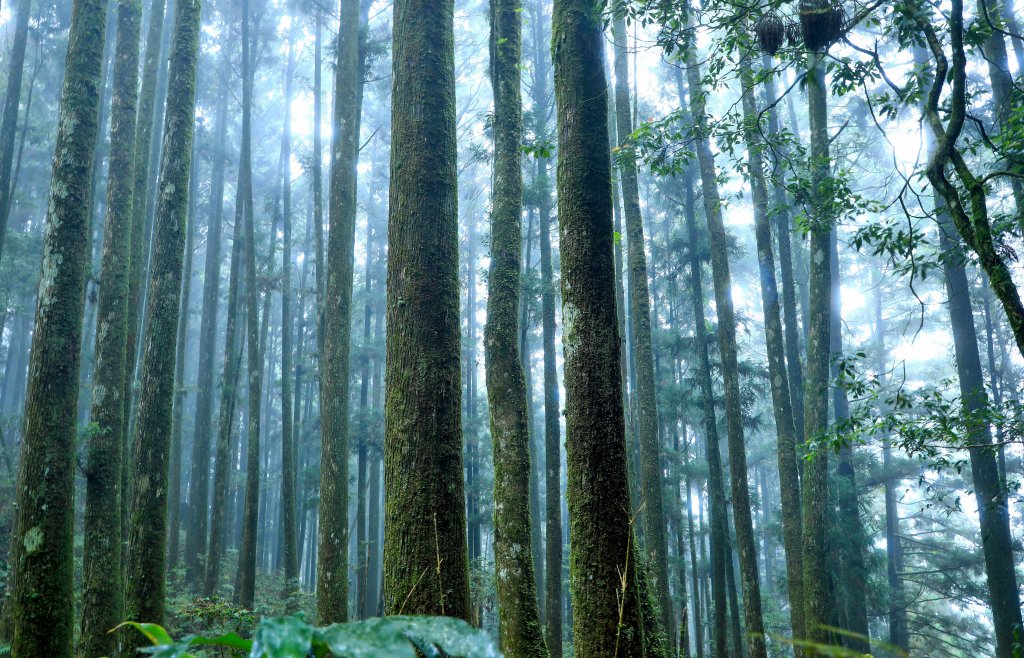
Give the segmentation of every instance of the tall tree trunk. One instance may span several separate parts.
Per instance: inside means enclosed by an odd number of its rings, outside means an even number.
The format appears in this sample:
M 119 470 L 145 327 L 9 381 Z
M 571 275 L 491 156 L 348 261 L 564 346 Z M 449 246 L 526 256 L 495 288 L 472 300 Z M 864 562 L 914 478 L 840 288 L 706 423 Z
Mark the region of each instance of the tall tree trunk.
M 888 619 L 889 629 L 888 643 L 904 651 L 909 651 L 909 638 L 907 622 L 907 603 L 904 597 L 902 585 L 903 557 L 902 540 L 896 490 L 898 483 L 893 473 L 891 444 L 889 436 L 885 434 L 882 438 L 882 462 L 884 481 L 885 527 L 887 567 L 886 572 L 889 589 Z M 881 277 L 877 276 L 873 286 L 875 291 L 874 300 L 875 321 L 874 326 L 874 339 L 877 361 L 876 369 L 879 374 L 888 372 L 887 366 L 888 354 L 885 338 L 886 327 L 883 314 Z M 885 375 L 881 374 L 882 383 L 885 384 Z M 884 413 L 886 409 L 880 409 L 880 413 Z
M 210 457 L 214 395 L 216 391 L 214 376 L 216 354 L 217 324 L 222 254 L 225 141 L 227 122 L 229 47 L 222 55 L 219 76 L 218 106 L 215 127 L 216 141 L 212 155 L 210 209 L 207 228 L 202 309 L 200 329 L 195 418 L 189 489 L 189 522 L 186 529 L 185 560 L 187 582 L 193 590 L 202 582 L 207 543 L 209 504 Z
M 661 447 L 660 443 L 651 328 L 651 307 L 643 226 L 639 201 L 638 173 L 634 150 L 625 143 L 634 130 L 629 101 L 630 96 L 625 16 L 617 11 L 612 21 L 615 57 L 615 109 L 617 129 L 621 147 L 618 153 L 618 166 L 621 182 L 627 242 L 634 364 L 637 382 L 637 401 L 640 455 L 639 460 L 640 497 L 639 514 L 644 526 L 644 542 L 650 570 L 654 580 L 652 588 L 661 610 L 661 624 L 669 639 L 674 637 L 668 566 L 668 554 Z
M 764 145 L 757 125 L 758 113 L 754 89 L 754 73 L 748 60 L 743 59 L 740 66 L 743 94 L 744 134 L 747 144 L 748 164 L 753 204 L 759 276 L 764 317 L 768 366 L 777 437 L 777 456 L 782 508 L 783 543 L 785 547 L 792 636 L 799 638 L 804 636 L 799 477 L 796 453 L 797 436 L 794 422 L 789 375 L 786 369 L 786 358 L 772 240 L 767 183 L 765 179 Z
M 386 496 L 384 554 L 384 611 L 389 614 L 443 614 L 468 620 L 470 614 L 460 408 L 458 237 L 453 15 L 453 0 L 399 0 L 394 4 L 393 106 L 388 265 L 384 459 Z
M 236 186 L 235 215 L 225 327 L 225 341 L 223 375 L 215 460 L 214 483 L 210 519 L 209 550 L 206 557 L 203 591 L 207 597 L 216 594 L 220 579 L 220 561 L 224 552 L 226 527 L 225 518 L 230 502 L 230 489 L 235 460 L 232 435 L 236 414 L 235 404 L 238 398 L 237 386 L 241 367 L 242 336 L 238 322 L 241 298 L 244 294 L 244 282 L 241 274 L 244 241 L 243 230 L 245 210 L 243 164 L 246 153 L 241 153 Z
M 861 653 L 870 652 L 867 600 L 867 571 L 864 554 L 866 540 L 860 516 L 860 507 L 853 461 L 853 451 L 850 445 L 840 447 L 837 463 L 837 493 L 839 515 L 838 522 L 843 530 L 843 539 L 839 546 L 843 564 L 842 577 L 844 592 L 845 615 L 847 630 L 854 634 L 844 636 L 844 643 L 848 648 Z M 833 228 L 830 237 L 831 303 L 830 320 L 830 346 L 833 379 L 839 379 L 839 360 L 843 356 L 842 339 L 841 285 L 839 266 L 837 229 Z M 833 386 L 833 407 L 835 420 L 838 424 L 849 418 L 850 412 L 846 389 L 840 384 Z
M 493 209 L 491 215 L 491 261 L 488 279 L 487 323 L 484 328 L 486 375 L 494 465 L 494 547 L 499 620 L 499 640 L 504 653 L 511 658 L 547 657 L 537 604 L 532 554 L 523 548 L 532 545 L 530 518 L 530 437 L 525 376 L 519 346 L 519 317 L 523 192 L 520 148 L 523 137 L 520 80 L 521 30 L 520 0 L 490 0 L 490 77 L 494 98 L 494 134 Z
M 149 158 L 156 114 L 156 92 L 158 69 L 163 62 L 162 49 L 166 0 L 152 0 L 139 93 L 135 137 L 133 201 L 128 283 L 129 287 L 128 306 L 130 316 L 128 320 L 126 349 L 124 415 L 124 461 L 122 465 L 122 508 L 125 515 L 123 527 L 126 541 L 128 528 L 127 515 L 130 502 L 129 492 L 132 454 L 131 437 L 129 433 L 137 351 L 138 317 L 141 313 L 144 258 L 146 192 L 150 176 Z
M 247 609 L 253 609 L 255 593 L 257 533 L 259 518 L 261 413 L 263 368 L 263 354 L 260 327 L 259 303 L 260 295 L 257 278 L 255 228 L 255 209 L 253 204 L 251 121 L 254 78 L 249 0 L 242 0 L 242 143 L 241 175 L 244 210 L 244 230 L 245 234 L 244 261 L 246 288 L 244 302 L 246 314 L 247 378 L 247 438 L 245 487 L 242 517 L 242 535 L 239 556 L 237 586 L 235 594 L 237 603 Z M 272 297 L 268 294 L 265 300 L 264 317 L 268 316 Z M 277 233 L 274 225 L 272 235 Z
M 322 13 L 318 8 L 315 12 L 316 16 L 314 52 L 313 120 L 312 195 L 315 246 L 316 318 L 318 354 L 322 364 L 318 371 L 318 376 L 322 381 L 324 346 L 324 300 L 327 277 L 325 265 L 325 252 L 323 226 L 322 173 L 322 25 Z
M 89 416 L 95 428 L 89 436 L 87 450 L 83 567 L 83 612 L 80 651 L 85 655 L 109 655 L 115 651 L 117 636 L 108 632 L 123 619 L 121 499 L 121 467 L 125 389 L 126 335 L 129 310 L 127 305 L 135 129 L 141 6 L 139 0 L 124 0 L 118 4 L 113 97 L 111 115 L 111 155 L 109 165 L 103 254 L 101 266 L 96 348 L 95 391 Z
M 705 111 L 705 91 L 692 43 L 687 53 L 688 61 L 687 72 L 690 96 L 690 108 L 697 136 L 694 144 L 698 157 L 705 212 L 708 226 L 717 318 L 717 328 L 725 398 L 731 491 L 744 606 L 744 613 L 750 653 L 753 658 L 762 658 L 766 655 L 756 548 L 753 530 L 747 473 L 742 407 L 736 339 L 736 323 L 731 288 L 732 282 L 727 252 L 727 237 L 723 221 L 722 204 L 717 185 L 717 176 Z
M 348 460 L 349 432 L 348 420 L 350 331 L 352 308 L 353 265 L 360 103 L 362 78 L 359 56 L 360 6 L 358 0 L 346 0 L 342 3 L 336 68 L 329 206 L 331 229 L 329 236 L 323 333 L 321 409 L 321 434 L 322 442 L 317 590 L 317 611 L 320 624 L 347 620 L 348 578 Z
M 833 220 L 830 209 L 830 163 L 827 115 L 827 91 L 823 58 L 820 53 L 810 52 L 807 75 L 808 110 L 811 136 L 810 169 L 814 202 L 809 211 L 810 259 L 806 365 L 804 399 L 805 441 L 814 441 L 828 430 L 830 373 L 830 317 L 831 309 L 830 236 Z M 826 544 L 828 493 L 828 457 L 826 449 L 818 450 L 804 465 L 802 485 L 803 518 L 802 527 L 805 639 L 820 643 L 830 643 L 831 608 Z
M 708 486 L 710 526 L 710 551 L 712 614 L 712 653 L 715 658 L 726 658 L 727 618 L 725 565 L 727 540 L 727 525 L 724 477 L 721 463 L 714 394 L 708 345 L 707 326 L 704 311 L 704 292 L 701 262 L 696 224 L 696 212 L 693 174 L 691 169 L 684 176 L 685 206 L 684 210 L 690 256 L 690 294 L 694 317 L 694 339 L 697 356 L 697 375 L 701 396 L 705 435 L 705 457 L 708 469 Z
M 167 567 L 169 576 L 179 563 L 180 531 L 182 440 L 182 422 L 188 389 L 185 384 L 185 368 L 188 343 L 188 329 L 190 317 L 190 302 L 193 267 L 198 178 L 198 160 L 193 143 L 193 153 L 191 157 L 191 171 L 189 177 L 188 211 L 182 280 L 181 301 L 176 336 L 176 349 L 170 461 L 170 477 L 168 499 L 168 552 Z
M 562 272 L 563 339 L 566 403 L 567 495 L 571 541 L 570 582 L 576 655 L 592 657 L 645 655 L 634 538 L 631 525 L 618 323 L 616 318 L 610 161 L 608 123 L 608 95 L 603 64 L 604 41 L 600 15 L 593 0 L 555 0 L 553 15 L 553 54 L 559 145 L 557 182 Z
M 551 239 L 551 186 L 547 158 L 537 157 L 535 189 L 538 197 L 539 250 L 540 254 L 544 397 L 545 532 L 545 639 L 551 658 L 562 658 L 562 578 L 563 555 L 562 548 L 561 443 L 559 390 L 555 346 L 555 315 L 556 293 L 554 281 Z M 548 118 L 550 105 L 548 79 L 549 65 L 545 37 L 543 15 L 543 1 L 537 0 L 534 7 L 533 34 L 534 55 L 533 102 L 536 138 L 544 144 L 550 137 Z
M 75 428 L 84 283 L 88 266 L 88 246 L 90 173 L 96 141 L 100 77 L 104 45 L 105 3 L 94 0 L 74 0 L 73 5 L 43 243 L 43 260 L 29 368 L 29 377 L 17 490 L 14 551 L 14 634 L 12 656 L 70 656 L 73 652 L 73 544 Z
M 9 66 L 2 118 L 0 122 L 0 262 L 2 262 L 6 233 L 9 219 L 13 189 L 11 183 L 15 141 L 23 75 L 25 66 L 25 56 L 32 0 L 18 0 L 15 24 L 15 30 L 8 62 Z
M 285 592 L 289 593 L 297 589 L 298 567 L 298 556 L 296 516 L 296 489 L 295 438 L 293 434 L 291 377 L 292 367 L 292 324 L 291 295 L 292 256 L 291 243 L 292 238 L 291 173 L 291 116 L 292 82 L 295 63 L 293 33 L 289 38 L 288 56 L 285 86 L 285 106 L 282 145 L 283 174 L 282 179 L 283 227 L 281 318 L 281 413 L 282 417 L 281 432 L 281 492 L 284 576 L 286 581 Z
M 138 424 L 133 443 L 134 483 L 129 519 L 128 564 L 126 575 L 126 610 L 129 618 L 162 624 L 165 604 L 165 586 L 168 456 L 171 427 L 171 407 L 174 384 L 175 342 L 181 293 L 183 245 L 187 209 L 194 122 L 196 81 L 201 7 L 198 0 L 177 0 L 170 60 L 169 89 L 164 130 L 166 148 L 161 163 L 157 190 L 159 194 L 154 226 L 154 248 L 150 278 Z

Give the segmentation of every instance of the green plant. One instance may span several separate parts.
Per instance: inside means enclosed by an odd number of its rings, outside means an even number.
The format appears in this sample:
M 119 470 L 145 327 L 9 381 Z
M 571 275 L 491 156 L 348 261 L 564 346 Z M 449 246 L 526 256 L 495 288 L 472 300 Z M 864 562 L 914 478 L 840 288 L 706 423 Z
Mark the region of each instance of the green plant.
M 318 658 L 373 658 L 377 656 L 389 656 L 395 658 L 416 658 L 417 652 L 429 658 L 500 658 L 500 654 L 489 635 L 461 620 L 445 617 L 394 616 L 338 624 L 317 628 L 307 623 L 301 615 L 262 618 L 251 640 L 233 633 L 212 637 L 187 635 L 175 641 L 166 630 L 157 624 L 126 622 L 120 625 L 135 628 L 154 645 L 141 652 L 161 658 L 193 658 L 192 649 L 227 648 L 252 658 L 305 658 L 312 655 Z

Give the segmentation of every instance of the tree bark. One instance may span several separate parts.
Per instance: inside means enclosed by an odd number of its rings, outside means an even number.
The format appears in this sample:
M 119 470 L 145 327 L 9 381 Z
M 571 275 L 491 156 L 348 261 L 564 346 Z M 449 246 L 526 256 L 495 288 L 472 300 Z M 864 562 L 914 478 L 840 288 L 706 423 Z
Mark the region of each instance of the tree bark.
M 520 83 L 521 23 L 519 0 L 490 0 L 490 77 L 494 98 L 494 139 L 493 208 L 491 214 L 491 261 L 488 280 L 487 322 L 484 328 L 487 391 L 489 406 L 494 468 L 494 546 L 499 622 L 499 643 L 508 658 L 539 658 L 547 655 L 537 604 L 532 553 L 524 548 L 532 545 L 530 518 L 530 438 L 525 377 L 519 346 L 519 309 L 522 236 L 521 226 L 523 185 L 520 151 L 523 135 Z
M 121 467 L 125 389 L 126 335 L 129 312 L 127 304 L 135 130 L 141 7 L 138 0 L 125 0 L 118 5 L 111 126 L 111 154 L 109 164 L 103 255 L 101 265 L 94 388 L 90 419 L 94 425 L 89 435 L 87 451 L 83 565 L 83 612 L 80 650 L 85 655 L 108 655 L 115 652 L 117 636 L 107 632 L 123 620 L 121 498 Z
M 73 4 L 43 245 L 43 261 L 30 359 L 23 442 L 18 476 L 14 566 L 14 634 L 12 656 L 71 656 L 73 637 L 73 523 L 75 427 L 84 285 L 88 263 L 88 245 L 90 173 L 96 141 L 100 77 L 104 45 L 105 3 L 94 0 L 76 0 Z
M 786 358 L 772 241 L 767 184 L 765 178 L 764 145 L 758 125 L 758 113 L 754 88 L 754 73 L 748 60 L 744 59 L 739 66 L 743 93 L 744 136 L 747 143 L 748 163 L 754 214 L 755 232 L 769 374 L 776 429 L 778 469 L 781 497 L 783 536 L 786 558 L 791 627 L 794 638 L 804 637 L 800 501 L 798 466 L 796 455 L 797 436 L 794 421 L 789 375 L 786 368 Z
M 674 637 L 668 566 L 668 553 L 662 463 L 651 329 L 651 301 L 649 288 L 643 225 L 639 201 L 638 174 L 635 153 L 627 141 L 633 130 L 629 99 L 630 91 L 624 15 L 617 11 L 612 20 L 615 59 L 615 109 L 617 129 L 620 141 L 617 157 L 621 183 L 627 243 L 630 293 L 632 342 L 637 384 L 636 400 L 638 420 L 640 497 L 639 514 L 644 526 L 644 540 L 650 572 L 653 577 L 652 589 L 660 608 L 660 622 L 669 639 Z
M 570 583 L 576 656 L 644 656 L 644 638 L 629 493 L 618 323 L 616 318 L 608 115 L 608 95 L 603 64 L 604 41 L 600 15 L 593 0 L 555 0 L 553 15 L 553 54 L 559 145 L 557 182 L 562 274 L 564 376 L 566 391 L 567 498 L 570 523 Z
M 181 293 L 182 265 L 194 123 L 196 78 L 201 8 L 199 0 L 177 0 L 170 58 L 169 91 L 164 125 L 165 145 L 157 187 L 158 199 L 154 227 L 154 247 L 150 278 L 138 424 L 133 443 L 134 487 L 129 517 L 128 566 L 126 572 L 126 610 L 130 619 L 162 623 L 165 603 L 165 585 L 168 458 L 175 363 L 175 342 Z
M 719 195 L 716 170 L 705 112 L 705 93 L 700 69 L 694 58 L 696 54 L 691 43 L 687 53 L 688 60 L 687 73 L 690 96 L 690 109 L 696 133 L 695 143 L 702 186 L 702 194 L 708 228 L 717 318 L 717 330 L 722 368 L 729 453 L 729 462 L 732 503 L 744 607 L 744 614 L 750 654 L 754 658 L 766 657 L 756 546 L 754 536 L 748 483 L 736 337 L 736 322 L 731 290 L 732 282 L 727 252 L 727 238 L 722 213 L 722 201 Z

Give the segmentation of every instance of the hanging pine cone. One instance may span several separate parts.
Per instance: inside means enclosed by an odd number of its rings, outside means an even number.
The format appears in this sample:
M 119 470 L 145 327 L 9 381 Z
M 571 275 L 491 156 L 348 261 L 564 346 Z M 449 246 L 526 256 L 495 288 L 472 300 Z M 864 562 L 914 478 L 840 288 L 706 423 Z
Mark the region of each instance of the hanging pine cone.
M 819 0 L 801 0 L 799 13 L 801 30 L 804 44 L 809 51 L 822 52 L 841 39 L 844 33 L 846 17 L 844 10 L 839 2 L 823 2 Z
M 785 39 L 786 33 L 786 29 L 784 23 L 774 12 L 770 12 L 762 17 L 755 25 L 755 33 L 761 50 L 769 55 L 774 56 L 780 49 Z
M 786 37 L 788 44 L 791 48 L 796 48 L 800 46 L 802 42 L 801 27 L 796 21 L 791 20 L 786 23 Z

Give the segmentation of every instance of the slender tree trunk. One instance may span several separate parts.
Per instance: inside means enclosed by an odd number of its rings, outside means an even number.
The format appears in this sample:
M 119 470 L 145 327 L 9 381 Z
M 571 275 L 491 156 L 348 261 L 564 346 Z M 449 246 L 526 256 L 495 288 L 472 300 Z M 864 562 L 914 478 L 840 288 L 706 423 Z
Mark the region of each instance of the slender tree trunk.
M 699 67 L 694 60 L 696 52 L 689 52 L 687 72 L 690 96 L 690 108 L 697 134 L 695 142 L 699 165 L 705 211 L 708 226 L 717 316 L 717 325 L 725 398 L 731 490 L 744 605 L 744 613 L 751 657 L 761 658 L 766 655 L 756 548 L 753 530 L 748 484 L 736 338 L 736 323 L 731 288 L 732 282 L 727 252 L 728 237 L 724 226 L 714 158 L 710 145 L 705 109 L 705 94 Z
M 2 118 L 0 122 L 0 262 L 2 262 L 5 240 L 10 213 L 12 195 L 14 190 L 11 181 L 15 142 L 27 43 L 28 30 L 32 4 L 30 0 L 18 0 L 15 23 L 15 30 L 8 61 L 9 66 Z
M 134 157 L 133 216 L 131 231 L 131 250 L 128 280 L 129 290 L 128 303 L 129 313 L 135 315 L 128 319 L 126 350 L 124 414 L 124 462 L 122 466 L 122 505 L 124 516 L 123 530 L 127 541 L 130 475 L 133 467 L 131 460 L 132 455 L 131 438 L 129 432 L 137 351 L 138 318 L 142 304 L 142 287 L 145 229 L 145 210 L 149 173 L 149 157 L 156 114 L 156 90 L 158 69 L 163 61 L 162 44 L 166 0 L 152 0 L 138 100 Z
M 141 6 L 139 0 L 125 0 L 118 4 L 113 98 L 111 115 L 111 141 L 98 314 L 99 319 L 96 346 L 95 392 L 89 417 L 95 428 L 89 438 L 87 452 L 83 566 L 83 612 L 80 650 L 83 655 L 110 655 L 115 651 L 117 636 L 108 632 L 123 619 L 121 499 L 121 469 L 127 324 L 129 315 L 127 303 L 135 129 Z
M 315 9 L 316 18 L 314 51 L 313 146 L 312 169 L 312 197 L 315 245 L 316 315 L 318 354 L 322 364 L 318 371 L 318 376 L 322 381 L 324 350 L 324 300 L 327 277 L 325 265 L 325 253 L 323 225 L 322 172 L 322 13 Z
M 705 448 L 708 471 L 708 493 L 709 497 L 711 589 L 713 623 L 711 635 L 712 641 L 712 653 L 715 658 L 726 658 L 727 619 L 725 567 L 727 537 L 725 487 L 720 454 L 713 385 L 712 381 L 704 309 L 704 294 L 702 271 L 695 217 L 696 213 L 693 174 L 689 170 L 685 175 L 685 217 L 690 255 L 690 293 L 694 316 L 694 339 L 697 355 L 698 382 L 701 394 L 705 435 Z
M 206 557 L 203 591 L 207 597 L 216 593 L 220 579 L 220 561 L 224 552 L 226 527 L 225 514 L 229 511 L 231 479 L 235 466 L 232 432 L 237 413 L 235 407 L 238 396 L 237 386 L 241 364 L 242 335 L 238 326 L 238 316 L 244 288 L 242 277 L 242 254 L 244 243 L 243 228 L 245 207 L 243 191 L 243 164 L 246 155 L 244 151 L 240 156 L 236 192 L 234 229 L 228 291 L 223 374 L 215 461 L 214 484 L 210 521 L 209 550 Z
M 638 174 L 634 151 L 623 142 L 618 153 L 627 241 L 634 363 L 637 381 L 637 401 L 640 451 L 639 460 L 640 498 L 639 515 L 644 525 L 644 537 L 648 563 L 653 579 L 652 588 L 661 611 L 660 622 L 668 637 L 674 638 L 668 566 L 668 554 L 661 452 L 651 330 L 651 307 L 643 226 L 639 202 Z M 630 113 L 628 57 L 626 51 L 625 16 L 617 12 L 612 21 L 615 56 L 616 124 L 620 139 L 626 139 L 633 132 L 633 121 Z
M 167 470 L 175 364 L 175 342 L 181 293 L 182 265 L 194 123 L 196 78 L 201 10 L 199 0 L 177 0 L 170 60 L 168 104 L 165 115 L 164 131 L 166 146 L 160 167 L 158 190 L 159 196 L 154 227 L 154 248 L 150 279 L 139 413 L 133 453 L 135 476 L 129 519 L 128 566 L 126 574 L 126 608 L 129 618 L 162 623 L 164 613 L 167 516 Z
M 222 55 L 221 69 L 219 73 L 219 99 L 215 126 L 216 142 L 212 156 L 210 210 L 207 228 L 202 310 L 197 377 L 196 406 L 189 490 L 189 522 L 186 529 L 185 559 L 186 579 L 192 590 L 202 581 L 207 543 L 209 500 L 210 455 L 215 386 L 216 335 L 222 254 L 225 141 L 227 130 L 228 54 L 230 47 Z
M 88 246 L 90 173 L 96 141 L 100 77 L 104 47 L 105 3 L 94 0 L 75 0 L 73 4 L 43 245 L 43 262 L 29 366 L 29 377 L 18 479 L 14 547 L 14 633 L 12 656 L 71 656 L 73 639 L 73 541 L 75 428 L 84 283 L 88 266 Z
M 323 332 L 321 411 L 322 456 L 321 461 L 319 538 L 317 584 L 317 613 L 320 624 L 347 620 L 348 578 L 348 456 L 349 437 L 348 414 L 349 382 L 349 358 L 357 181 L 361 72 L 359 56 L 360 8 L 358 0 L 346 0 L 342 3 L 336 68 L 329 207 L 331 227 L 327 254 L 326 289 Z
M 281 465 L 282 475 L 281 492 L 284 576 L 286 581 L 285 590 L 288 594 L 297 588 L 298 568 L 298 556 L 296 516 L 296 489 L 295 438 L 293 434 L 291 377 L 292 367 L 292 324 L 291 295 L 292 256 L 291 243 L 292 237 L 291 174 L 291 117 L 292 79 L 295 64 L 293 34 L 289 38 L 289 48 L 285 87 L 285 109 L 282 142 L 283 182 L 283 242 L 282 265 L 281 324 L 281 412 L 282 416 L 281 433 Z
M 571 546 L 570 577 L 576 655 L 592 657 L 645 655 L 634 538 L 631 525 L 618 323 L 616 319 L 609 140 L 607 87 L 603 64 L 604 39 L 597 5 L 591 0 L 555 0 L 553 15 L 553 55 L 559 142 L 557 185 L 562 270 L 563 338 L 566 407 L 569 528 Z
M 530 437 L 525 376 L 519 346 L 519 317 L 523 191 L 520 149 L 523 137 L 520 83 L 521 27 L 521 6 L 519 0 L 490 0 L 490 78 L 495 101 L 494 138 L 493 209 L 491 215 L 491 261 L 488 280 L 487 322 L 484 329 L 486 376 L 494 466 L 494 547 L 499 619 L 499 640 L 504 654 L 510 658 L 547 656 L 537 604 L 532 554 L 522 548 L 532 545 L 530 518 Z
M 251 122 L 254 75 L 252 55 L 250 0 L 242 0 L 242 152 L 241 171 L 245 233 L 244 262 L 246 282 L 245 308 L 246 312 L 246 325 L 248 405 L 245 491 L 242 516 L 242 537 L 240 545 L 236 597 L 238 604 L 247 609 L 253 609 L 255 592 L 257 534 L 259 519 L 261 412 L 263 353 L 261 349 L 259 303 L 260 293 L 257 280 L 255 231 L 255 210 L 253 205 Z M 265 316 L 269 314 L 272 297 L 268 294 L 265 300 Z M 271 232 L 276 233 L 276 225 Z
M 834 219 L 829 208 L 831 201 L 825 197 L 829 194 L 830 163 L 827 115 L 827 88 L 822 54 L 808 53 L 807 87 L 811 136 L 810 169 L 815 202 L 809 210 L 810 258 L 806 372 L 804 396 L 805 442 L 817 440 L 828 428 L 830 372 L 830 318 L 832 299 L 829 259 L 831 230 Z M 802 527 L 805 639 L 819 643 L 830 643 L 831 607 L 826 542 L 828 495 L 828 452 L 823 449 L 818 451 L 804 464 L 802 485 L 803 507 Z
M 842 572 L 847 630 L 854 634 L 844 638 L 844 643 L 848 648 L 861 653 L 870 652 L 867 599 L 867 571 L 864 554 L 866 540 L 860 516 L 860 507 L 853 461 L 853 448 L 847 445 L 840 448 L 837 462 L 838 522 L 843 529 L 843 540 L 839 546 L 844 566 Z M 830 315 L 830 350 L 832 357 L 832 375 L 836 380 L 839 376 L 839 360 L 843 356 L 842 341 L 841 284 L 839 265 L 837 229 L 833 228 L 830 237 L 831 294 L 832 300 Z M 833 388 L 833 408 L 836 423 L 849 419 L 850 413 L 846 389 L 836 384 Z
M 754 74 L 748 61 L 743 59 L 740 68 L 743 90 L 744 133 L 747 144 L 748 162 L 754 213 L 755 231 L 769 373 L 777 436 L 777 456 L 782 508 L 783 543 L 785 548 L 792 637 L 804 637 L 799 477 L 796 453 L 797 434 L 794 423 L 791 392 L 787 368 L 771 232 L 768 191 L 764 173 L 764 145 L 757 125 L 758 113 L 754 91 Z
M 548 650 L 552 658 L 562 658 L 562 571 L 563 555 L 562 548 L 561 443 L 559 390 L 555 346 L 555 310 L 556 298 L 551 241 L 551 186 L 547 158 L 537 157 L 535 188 L 538 198 L 539 249 L 540 253 L 544 399 L 545 531 L 545 637 Z M 534 10 L 534 77 L 533 81 L 534 129 L 538 141 L 545 142 L 549 139 L 548 114 L 550 105 L 548 80 L 549 62 L 544 38 L 543 3 L 537 0 Z

